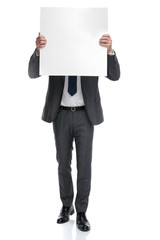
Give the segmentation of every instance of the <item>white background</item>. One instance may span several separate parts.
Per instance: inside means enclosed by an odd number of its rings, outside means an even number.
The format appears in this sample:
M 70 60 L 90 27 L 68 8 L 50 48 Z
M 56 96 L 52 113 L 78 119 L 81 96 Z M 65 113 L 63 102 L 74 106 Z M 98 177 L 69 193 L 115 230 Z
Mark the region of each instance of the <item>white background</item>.
M 129 1 L 125 0 L 97 1 L 63 1 L 58 1 L 57 6 L 93 6 L 109 8 L 109 32 L 113 40 L 113 48 L 116 52 L 121 68 L 121 79 L 114 82 L 106 78 L 99 78 L 99 85 L 105 120 L 102 124 L 95 126 L 93 154 L 92 177 L 92 187 L 87 215 L 93 229 L 87 234 L 80 232 L 76 229 L 75 214 L 71 217 L 71 222 L 64 225 L 55 224 L 61 207 L 58 185 L 57 164 L 55 157 L 55 146 L 52 125 L 41 120 L 42 111 L 44 104 L 48 80 L 47 76 L 31 80 L 27 75 L 29 59 L 35 48 L 35 41 L 39 31 L 39 15 L 41 6 L 53 6 L 54 1 L 14 1 L 7 1 L 0 7 L 1 62 L 0 113 L 1 113 L 0 136 L 1 143 L 0 158 L 0 239 L 46 240 L 86 240 L 103 239 L 114 240 L 121 239 L 125 240 L 160 239 L 159 227 L 160 223 L 160 146 L 160 90 L 159 57 L 160 53 L 159 18 L 158 1 Z M 74 184 L 76 179 L 76 167 L 75 154 L 73 154 L 73 170 Z

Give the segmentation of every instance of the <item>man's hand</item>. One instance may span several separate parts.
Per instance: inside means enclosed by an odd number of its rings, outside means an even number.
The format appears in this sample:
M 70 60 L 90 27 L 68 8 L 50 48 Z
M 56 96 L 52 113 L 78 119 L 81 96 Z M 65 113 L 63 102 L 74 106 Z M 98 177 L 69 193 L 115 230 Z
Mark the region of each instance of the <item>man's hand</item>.
M 42 35 L 40 35 L 40 31 L 38 36 L 38 38 L 37 36 L 35 43 L 36 41 L 36 47 L 38 55 L 40 54 L 40 48 L 41 48 L 45 47 L 47 42 L 46 38 Z
M 99 39 L 99 43 L 102 47 L 103 46 L 107 48 L 107 53 L 112 54 L 113 53 L 112 44 L 112 40 L 109 34 L 106 34 L 102 35 L 103 36 Z

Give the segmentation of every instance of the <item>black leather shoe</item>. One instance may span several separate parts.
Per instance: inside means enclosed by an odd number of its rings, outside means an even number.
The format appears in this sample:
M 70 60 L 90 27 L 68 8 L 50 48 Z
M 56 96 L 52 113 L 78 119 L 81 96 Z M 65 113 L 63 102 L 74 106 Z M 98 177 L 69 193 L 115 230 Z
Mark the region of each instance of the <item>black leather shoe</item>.
M 90 228 L 90 223 L 88 221 L 86 217 L 85 212 L 77 212 L 77 216 L 76 221 L 78 229 L 82 231 L 89 231 L 91 227 Z
M 64 223 L 69 221 L 69 216 L 73 214 L 74 214 L 74 209 L 72 204 L 70 207 L 63 206 L 58 217 L 57 222 L 58 223 Z

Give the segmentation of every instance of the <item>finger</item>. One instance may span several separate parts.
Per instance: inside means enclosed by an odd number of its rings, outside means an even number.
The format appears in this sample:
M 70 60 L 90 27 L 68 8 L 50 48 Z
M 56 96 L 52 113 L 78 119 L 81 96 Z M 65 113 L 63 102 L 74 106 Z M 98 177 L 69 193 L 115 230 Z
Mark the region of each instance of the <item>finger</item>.
M 46 44 L 47 42 L 48 41 L 42 40 L 37 39 L 36 42 L 36 44 Z
M 112 42 L 111 39 L 100 39 L 99 42 L 103 41 Z
M 102 37 L 99 39 L 104 39 L 108 40 L 112 38 L 108 37 Z
M 101 36 L 109 36 L 110 38 L 110 35 L 108 34 L 104 34 Z
M 99 45 L 107 47 L 108 45 L 105 44 L 101 44 Z
M 39 46 L 43 47 L 47 45 L 46 44 L 42 44 Z
M 45 37 L 40 37 L 40 41 L 43 40 L 43 41 L 47 41 Z
M 100 38 L 104 39 L 102 38 L 107 39 L 111 39 L 111 37 L 109 36 L 103 36 Z
M 103 42 L 99 42 L 99 44 L 103 44 L 112 45 L 111 42 L 109 42 L 101 41 Z
M 112 37 L 108 36 L 103 36 L 100 38 L 105 38 L 110 39 Z
M 40 31 L 39 34 L 37 38 L 44 38 L 45 40 L 45 36 L 41 35 L 40 36 Z
M 42 35 L 41 35 L 36 38 L 43 39 L 47 39 Z
M 100 39 L 99 42 L 103 41 L 112 42 L 112 40 L 110 39 Z
M 45 47 L 45 44 L 41 44 L 43 45 L 38 45 L 38 48 L 42 48 Z
M 36 40 L 39 41 L 43 41 L 47 42 L 47 40 L 43 37 L 37 37 Z
M 45 47 L 46 43 L 47 42 L 38 42 L 40 41 L 36 42 L 36 45 L 39 46 L 43 46 L 44 45 Z
M 98 42 L 103 43 L 108 43 L 108 44 L 113 42 L 105 40 L 102 40 Z
M 98 40 L 101 41 L 108 41 L 112 42 L 112 39 L 108 38 L 102 38 Z
M 42 43 L 42 45 L 47 43 L 43 41 L 40 41 L 39 44 L 41 45 Z
M 46 43 L 46 40 L 40 40 L 40 43 Z
M 44 42 L 40 42 L 40 45 L 46 45 L 46 43 Z
M 41 48 L 45 47 L 45 45 L 40 45 L 40 49 Z

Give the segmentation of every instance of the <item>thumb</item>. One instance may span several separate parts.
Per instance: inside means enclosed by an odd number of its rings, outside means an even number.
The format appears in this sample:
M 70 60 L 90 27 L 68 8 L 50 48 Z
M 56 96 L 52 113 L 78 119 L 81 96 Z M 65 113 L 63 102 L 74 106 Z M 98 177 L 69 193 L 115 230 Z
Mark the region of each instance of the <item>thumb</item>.
M 40 37 L 40 33 L 39 31 L 39 35 Z

